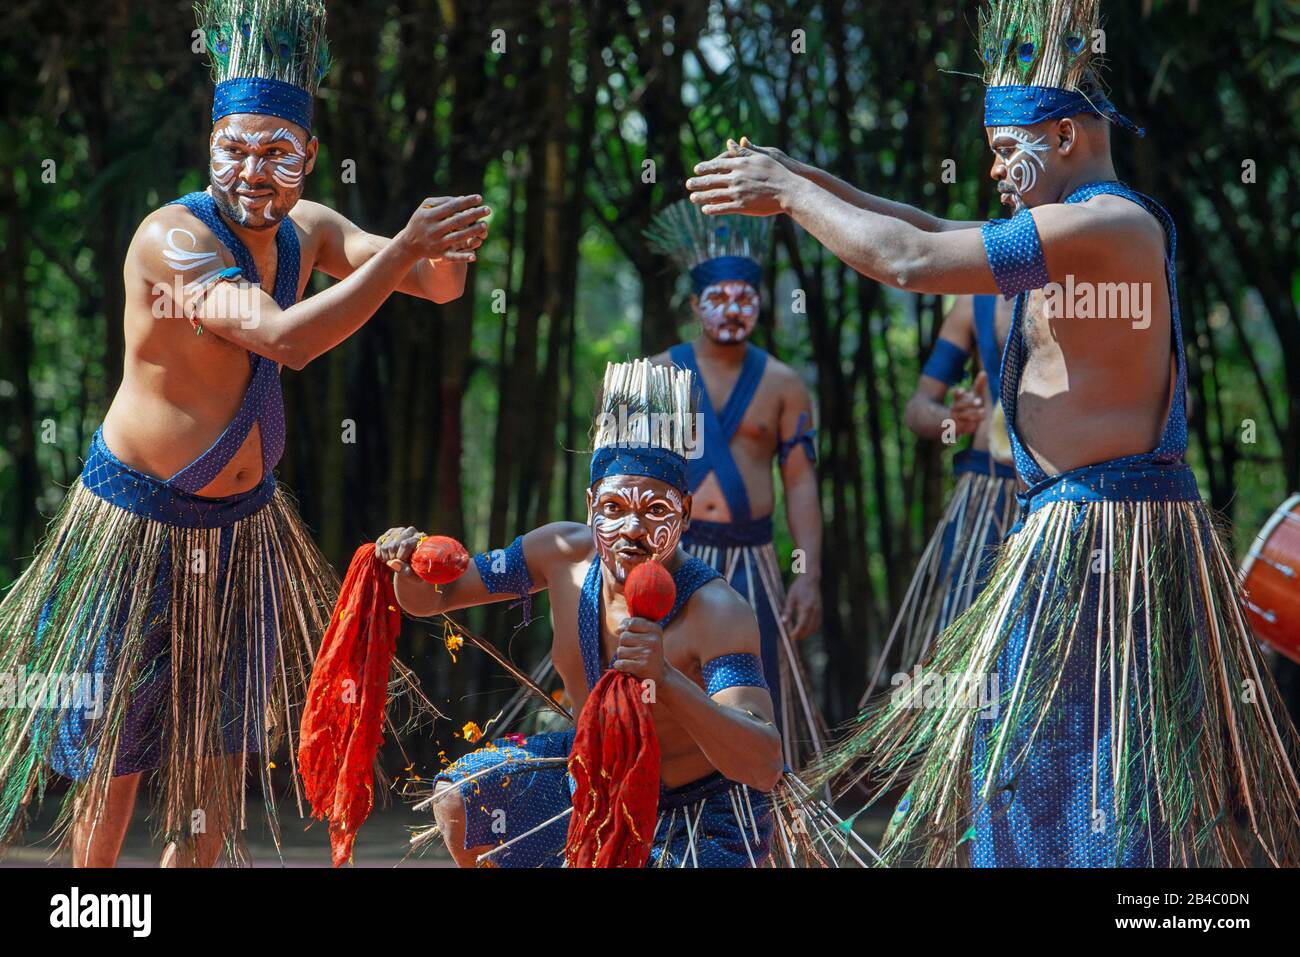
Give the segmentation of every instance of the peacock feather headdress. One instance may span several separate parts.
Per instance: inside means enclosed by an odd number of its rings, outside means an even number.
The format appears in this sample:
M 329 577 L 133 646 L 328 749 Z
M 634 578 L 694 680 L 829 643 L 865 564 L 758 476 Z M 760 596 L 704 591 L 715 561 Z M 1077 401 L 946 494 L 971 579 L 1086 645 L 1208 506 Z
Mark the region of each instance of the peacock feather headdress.
M 978 34 L 986 91 L 985 126 L 1023 126 L 1091 111 L 1140 134 L 1141 130 L 1121 114 L 1108 99 L 1099 81 L 1100 57 L 1093 42 L 1100 25 L 1100 0 L 989 0 L 981 10 Z
M 230 113 L 248 112 L 279 116 L 310 130 L 313 97 L 330 64 L 325 27 L 326 12 L 323 0 L 203 0 L 194 6 L 199 28 L 203 31 L 216 89 L 213 108 L 213 122 Z
M 770 230 L 770 218 L 734 215 L 706 216 L 689 200 L 681 200 L 666 207 L 655 216 L 645 234 L 652 248 L 672 258 L 684 272 L 690 273 L 696 293 L 712 284 L 731 279 L 743 280 L 758 289 L 762 278 L 762 261 L 767 252 Z
M 694 375 L 690 371 L 669 365 L 658 365 L 645 358 L 632 361 L 608 364 L 592 433 L 593 455 L 590 480 L 592 485 L 608 475 L 642 475 L 660 479 L 686 492 L 686 459 L 699 457 L 699 427 L 695 413 L 697 388 Z
M 984 80 L 989 87 L 1024 84 L 1070 90 L 1080 90 L 1091 71 L 1093 56 L 1092 38 L 1100 23 L 1099 0 L 1001 0 L 989 4 L 981 11 L 979 33 L 981 55 L 984 63 Z

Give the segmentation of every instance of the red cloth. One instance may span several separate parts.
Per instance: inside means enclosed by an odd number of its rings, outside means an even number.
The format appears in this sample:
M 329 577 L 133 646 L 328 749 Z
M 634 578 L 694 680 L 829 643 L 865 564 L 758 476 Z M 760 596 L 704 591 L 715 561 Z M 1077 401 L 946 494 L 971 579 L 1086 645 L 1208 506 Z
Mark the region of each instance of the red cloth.
M 305 790 L 314 817 L 328 820 L 333 864 L 338 867 L 350 859 L 356 834 L 373 807 L 374 761 L 380 745 L 390 669 L 401 621 L 388 569 L 376 560 L 373 542 L 357 548 L 345 577 L 334 612 L 316 659 L 301 722 L 298 760 Z
M 576 782 L 565 856 L 570 867 L 644 867 L 651 850 L 657 818 L 660 783 L 660 749 L 648 701 L 644 701 L 641 683 L 634 676 L 610 669 L 600 678 L 581 712 L 568 767 Z M 660 620 L 669 614 L 676 596 L 673 578 L 657 562 L 646 562 L 632 570 L 624 589 L 630 616 Z

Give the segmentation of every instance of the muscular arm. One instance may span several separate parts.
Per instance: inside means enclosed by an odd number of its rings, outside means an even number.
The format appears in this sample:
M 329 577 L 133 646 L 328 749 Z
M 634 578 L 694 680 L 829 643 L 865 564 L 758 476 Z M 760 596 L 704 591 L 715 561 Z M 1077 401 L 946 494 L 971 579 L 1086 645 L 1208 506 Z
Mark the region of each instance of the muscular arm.
M 380 542 L 389 541 L 382 548 L 381 557 L 390 556 L 388 563 L 394 570 L 394 586 L 399 605 L 409 614 L 416 617 L 426 617 L 463 608 L 517 599 L 516 595 L 506 592 L 489 593 L 473 561 L 458 580 L 438 588 L 424 581 L 410 569 L 408 560 L 422 534 L 412 528 L 390 530 Z M 569 522 L 557 522 L 533 530 L 523 535 L 523 553 L 534 593 L 546 589 L 548 573 L 560 563 L 569 565 L 584 558 L 591 546 L 590 531 L 586 526 Z
M 334 210 L 320 204 L 300 201 L 295 208 L 295 217 L 321 236 L 316 265 L 324 273 L 338 279 L 345 279 L 368 262 L 395 240 L 368 233 Z M 397 285 L 395 291 L 440 303 L 452 301 L 463 294 L 468 265 L 466 261 L 435 260 L 419 258 Z M 475 237 L 481 242 L 487 231 L 487 224 L 481 222 L 474 225 Z
M 747 687 L 727 688 L 710 697 L 697 683 L 664 661 L 662 676 L 655 682 L 656 707 L 665 707 L 689 734 L 712 765 L 726 777 L 766 792 L 774 787 L 784 769 L 780 738 L 773 722 L 773 704 L 767 689 Z M 683 625 L 689 628 L 692 641 L 698 643 L 700 663 L 731 653 L 760 654 L 760 643 L 757 619 L 742 599 L 728 588 L 709 585 L 697 592 Z M 614 667 L 640 677 L 654 677 L 645 671 L 642 652 L 650 634 L 640 629 L 651 624 L 641 619 L 631 619 L 635 627 L 623 635 Z
M 953 414 L 946 402 L 949 385 L 940 380 L 922 373 L 915 391 L 905 407 L 904 419 L 908 428 L 922 438 L 934 440 L 942 437 L 947 422 L 953 419 Z M 945 316 L 939 332 L 939 339 L 947 341 L 966 352 L 971 352 L 974 346 L 974 322 L 973 299 L 960 296 Z M 962 423 L 958 421 L 959 432 Z
M 473 208 L 450 216 L 445 208 L 421 207 L 406 227 L 344 280 L 283 310 L 262 287 L 221 281 L 211 288 L 194 314 L 205 331 L 297 370 L 340 343 L 366 323 L 427 253 L 483 215 Z M 168 296 L 178 280 L 188 288 L 216 267 L 233 265 L 230 255 L 211 232 L 182 209 L 168 207 L 152 216 L 141 228 L 128 255 L 139 257 L 140 273 L 152 287 L 156 307 L 161 296 Z
M 787 157 L 793 171 L 816 186 L 857 208 L 903 221 L 920 230 L 931 233 L 978 228 L 983 222 L 950 220 L 938 217 L 910 205 L 886 199 L 863 191 L 830 173 L 809 164 Z
M 794 178 L 781 195 L 781 209 L 850 267 L 865 276 L 906 291 L 920 293 L 998 293 L 985 253 L 982 235 L 978 229 L 927 231 L 906 220 L 853 205 L 804 177 Z
M 801 640 L 814 632 L 820 623 L 821 613 L 820 587 L 820 564 L 823 528 L 818 485 L 815 466 L 804 445 L 800 443 L 791 449 L 779 466 L 784 492 L 786 518 L 794 545 L 803 555 L 802 568 L 791 583 L 783 613 L 792 640 Z M 778 434 L 783 442 L 795 436 L 802 417 L 805 429 L 812 427 L 812 399 L 804 384 L 791 369 L 784 392 Z
M 1011 294 L 1022 290 L 999 290 L 985 252 L 983 229 L 964 228 L 930 231 L 907 220 L 860 207 L 794 171 L 767 153 L 740 147 L 695 167 L 697 175 L 686 181 L 691 200 L 707 215 L 741 214 L 766 216 L 786 212 L 841 260 L 861 274 L 904 291 L 949 294 Z M 1137 205 L 1112 197 L 1098 197 L 1082 204 L 1045 204 L 1030 211 L 1044 253 L 1049 281 L 1062 283 L 1067 273 L 1083 276 L 1105 276 L 1108 281 L 1123 281 L 1127 276 L 1144 274 L 1146 264 L 1133 262 L 1133 250 L 1162 249 L 1158 223 Z

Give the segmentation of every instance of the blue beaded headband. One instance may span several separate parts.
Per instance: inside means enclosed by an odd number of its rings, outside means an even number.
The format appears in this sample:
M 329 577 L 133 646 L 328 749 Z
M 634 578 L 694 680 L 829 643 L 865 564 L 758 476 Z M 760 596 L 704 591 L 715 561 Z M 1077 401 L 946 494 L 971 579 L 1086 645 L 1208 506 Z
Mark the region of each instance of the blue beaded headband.
M 609 475 L 630 475 L 654 478 L 665 482 L 685 494 L 687 490 L 686 459 L 671 450 L 651 446 L 635 447 L 605 446 L 596 450 L 591 461 L 589 488 Z
M 723 256 L 701 262 L 689 270 L 694 290 L 698 294 L 709 286 L 723 281 L 738 280 L 747 282 L 756 289 L 760 287 L 762 276 L 762 266 L 751 258 L 740 256 Z
M 1039 122 L 1092 112 L 1102 116 L 1140 136 L 1145 136 L 1144 131 L 1117 110 L 1115 106 L 1102 94 L 1096 92 L 1090 99 L 1079 92 L 1044 86 L 1016 85 L 988 86 L 985 97 L 985 127 L 1028 126 Z
M 310 132 L 313 112 L 313 97 L 307 90 L 276 79 L 255 77 L 242 77 L 225 80 L 216 85 L 212 110 L 213 123 L 225 116 L 237 113 L 248 113 L 274 116 L 293 122 Z

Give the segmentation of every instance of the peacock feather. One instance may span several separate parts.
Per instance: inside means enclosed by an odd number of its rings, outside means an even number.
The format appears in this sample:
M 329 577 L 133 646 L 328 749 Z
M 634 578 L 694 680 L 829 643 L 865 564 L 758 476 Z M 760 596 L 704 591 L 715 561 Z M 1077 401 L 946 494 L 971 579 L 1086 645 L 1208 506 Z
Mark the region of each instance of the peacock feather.
M 1077 90 L 1094 65 L 1087 39 L 1099 25 L 1099 0 L 990 0 L 980 13 L 979 46 L 985 67 L 984 80 L 988 86 L 1027 84 Z
M 330 61 L 325 30 L 326 12 L 323 0 L 201 0 L 195 7 L 198 24 L 205 33 L 214 82 L 237 77 L 261 77 L 279 80 L 314 93 L 328 70 Z
M 707 216 L 688 200 L 681 200 L 666 207 L 655 216 L 645 234 L 651 248 L 671 258 L 686 272 L 702 262 L 725 256 L 742 256 L 761 262 L 766 256 L 771 221 L 765 217 L 739 216 Z

